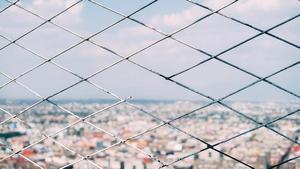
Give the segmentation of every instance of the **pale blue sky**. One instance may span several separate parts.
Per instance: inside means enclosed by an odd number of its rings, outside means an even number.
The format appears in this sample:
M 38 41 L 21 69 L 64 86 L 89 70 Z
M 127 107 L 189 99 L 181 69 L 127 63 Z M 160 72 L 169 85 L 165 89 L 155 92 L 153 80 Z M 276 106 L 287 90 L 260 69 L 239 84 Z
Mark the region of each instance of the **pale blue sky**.
M 124 62 L 92 78 L 91 81 L 122 97 L 132 96 L 137 99 L 205 100 L 205 99 L 142 69 L 124 60 Z M 257 75 L 263 77 L 300 60 L 300 50 L 266 35 L 263 35 L 219 57 Z M 180 40 L 214 55 L 258 33 L 254 30 L 218 15 L 213 15 L 174 36 Z M 215 98 L 220 98 L 256 80 L 255 78 L 235 69 L 216 60 L 212 60 L 173 79 Z M 242 0 L 221 12 L 229 16 L 243 21 L 264 30 L 285 20 L 300 13 L 300 2 L 296 0 L 272 0 L 268 1 L 252 0 Z M 168 39 L 133 57 L 132 60 L 142 65 L 168 76 L 176 73 L 208 58 L 204 55 L 172 40 Z M 132 17 L 136 19 L 166 33 L 171 33 L 209 13 L 209 11 L 182 0 L 160 0 Z M 125 57 L 146 46 L 164 37 L 163 36 L 136 23 L 129 20 L 124 21 L 91 39 Z M 83 2 L 53 20 L 55 23 L 86 37 L 121 19 L 121 17 L 87 1 Z M 80 75 L 85 77 L 119 60 L 120 58 L 87 42 L 86 42 L 53 60 L 60 65 Z M 79 42 L 79 38 L 48 23 L 18 41 L 18 43 L 30 49 L 46 58 L 52 57 L 63 50 Z M 66 87 L 80 79 L 59 69 L 51 64 L 47 64 L 23 77 L 19 81 L 45 97 Z M 12 7 L 0 14 L 0 34 L 13 40 L 44 21 L 16 7 Z M 0 51 L 0 71 L 13 77 L 44 61 L 14 45 L 10 46 Z M 229 98 L 229 100 L 253 100 L 276 101 L 297 100 L 297 98 L 287 94 L 265 83 L 259 84 Z M 18 4 L 44 17 L 49 18 L 69 5 L 75 2 L 74 0 L 21 0 Z M 55 99 L 81 99 L 112 98 L 88 84 L 81 84 L 55 97 Z M 300 64 L 271 78 L 271 81 L 295 93 L 300 95 Z M 98 2 L 125 15 L 129 14 L 135 10 L 150 2 L 150 0 L 130 0 L 126 1 L 106 0 L 95 0 Z M 272 33 L 300 46 L 300 17 L 272 31 Z M 0 98 L 18 99 L 37 98 L 21 87 L 13 83 L 0 90 Z M 204 0 L 194 0 L 211 8 L 216 9 L 231 1 Z M 0 87 L 9 80 L 0 74 Z M 0 48 L 9 42 L 0 37 Z M 6 2 L 0 1 L 0 10 L 7 6 Z

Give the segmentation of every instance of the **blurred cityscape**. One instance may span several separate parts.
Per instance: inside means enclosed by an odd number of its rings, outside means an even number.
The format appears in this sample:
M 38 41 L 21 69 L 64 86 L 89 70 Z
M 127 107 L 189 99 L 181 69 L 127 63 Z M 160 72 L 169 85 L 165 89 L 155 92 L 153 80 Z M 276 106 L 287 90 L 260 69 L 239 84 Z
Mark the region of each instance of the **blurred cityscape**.
M 95 164 L 106 169 L 153 169 L 161 166 L 158 160 L 165 164 L 172 164 L 167 168 L 183 169 L 248 168 L 217 151 L 209 149 L 196 153 L 198 151 L 205 149 L 207 145 L 197 140 L 196 137 L 202 139 L 212 145 L 217 144 L 215 148 L 252 166 L 259 169 L 267 168 L 280 162 L 300 155 L 300 146 L 270 130 L 263 127 L 223 143 L 219 143 L 236 135 L 256 127 L 260 125 L 220 105 L 214 104 L 205 108 L 173 121 L 169 125 L 156 126 L 163 124 L 163 120 L 167 121 L 192 111 L 206 104 L 205 102 L 181 101 L 136 101 L 131 104 L 121 103 L 108 109 L 104 109 L 113 104 L 113 101 L 56 101 L 60 108 L 50 103 L 43 103 L 23 113 L 16 118 L 5 121 L 11 116 L 7 113 L 17 114 L 34 103 L 34 101 L 14 100 L 1 100 L 0 105 L 2 109 L 0 118 L 3 123 L 0 128 L 0 143 L 1 149 L 0 156 L 2 160 L 0 168 L 12 168 L 21 169 L 38 168 L 28 161 L 28 159 L 33 161 L 40 166 L 47 169 L 62 168 L 68 168 L 83 169 L 96 168 Z M 267 123 L 300 108 L 299 102 L 227 102 L 231 107 L 246 114 L 260 123 Z M 295 113 L 287 118 L 271 123 L 269 127 L 297 141 L 300 134 L 299 125 L 299 114 Z M 294 160 L 279 167 L 282 169 L 300 169 L 300 160 Z M 124 144 L 117 144 L 119 138 L 124 139 L 131 138 Z M 12 154 L 31 144 L 33 145 L 24 150 L 18 155 Z M 84 120 L 72 125 L 77 120 L 76 116 L 82 118 L 90 116 Z M 176 129 L 178 128 L 195 136 L 194 138 Z M 88 159 L 80 160 L 81 158 L 89 155 Z M 148 154 L 157 159 L 151 159 Z M 44 139 L 46 135 L 52 137 Z

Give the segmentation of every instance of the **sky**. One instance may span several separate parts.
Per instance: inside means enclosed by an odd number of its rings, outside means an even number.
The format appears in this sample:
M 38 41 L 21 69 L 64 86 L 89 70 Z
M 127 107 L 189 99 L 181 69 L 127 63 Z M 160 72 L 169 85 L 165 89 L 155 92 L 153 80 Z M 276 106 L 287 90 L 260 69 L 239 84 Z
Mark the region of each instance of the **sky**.
M 136 99 L 178 100 L 207 100 L 207 99 L 162 78 L 127 61 L 124 61 L 91 78 L 91 82 L 123 98 L 132 97 Z M 262 35 L 218 57 L 263 78 L 300 60 L 300 50 L 292 46 L 267 35 Z M 210 54 L 215 55 L 259 33 L 255 30 L 224 17 L 214 14 L 183 31 L 176 34 L 173 37 L 194 47 L 202 50 Z M 195 68 L 173 78 L 180 83 L 216 99 L 221 98 L 257 80 L 258 79 L 238 70 L 217 60 L 213 59 Z M 296 0 L 241 0 L 220 12 L 224 14 L 252 25 L 262 30 L 266 30 L 300 13 L 300 2 Z M 166 39 L 132 57 L 131 60 L 139 64 L 166 76 L 170 76 L 190 67 L 208 58 L 208 56 L 170 39 Z M 210 13 L 210 11 L 183 0 L 160 0 L 131 17 L 164 33 L 170 34 L 179 29 Z M 164 36 L 133 21 L 127 19 L 90 39 L 124 57 L 126 57 L 164 37 Z M 121 16 L 85 0 L 51 21 L 85 38 L 123 18 Z M 120 57 L 89 42 L 85 42 L 54 59 L 53 62 L 81 76 L 86 77 L 120 60 Z M 67 48 L 79 43 L 81 39 L 49 23 L 46 24 L 16 42 L 45 58 L 51 58 Z M 17 80 L 42 96 L 46 97 L 75 83 L 81 79 L 49 63 L 38 68 Z M 0 87 L 9 81 L 1 72 L 13 78 L 44 61 L 42 59 L 13 44 L 0 51 Z M 0 13 L 0 35 L 9 39 L 14 40 L 45 21 L 15 6 Z M 255 85 L 226 99 L 228 100 L 281 101 L 300 100 L 264 82 L 260 82 Z M 76 2 L 75 0 L 21 0 L 17 4 L 34 13 L 48 19 Z M 88 83 L 84 82 L 52 98 L 53 99 L 111 99 L 112 97 Z M 270 78 L 270 81 L 288 90 L 300 95 L 300 64 Z M 99 4 L 127 16 L 134 11 L 151 2 L 150 0 L 129 0 L 125 1 L 107 0 L 94 0 Z M 300 46 L 300 17 L 275 29 L 269 32 Z M 14 82 L 0 89 L 0 99 L 34 99 L 38 97 Z M 227 0 L 193 0 L 196 2 L 215 10 L 231 2 Z M 6 45 L 8 41 L 0 36 L 0 48 Z M 0 11 L 9 4 L 4 1 L 0 1 Z

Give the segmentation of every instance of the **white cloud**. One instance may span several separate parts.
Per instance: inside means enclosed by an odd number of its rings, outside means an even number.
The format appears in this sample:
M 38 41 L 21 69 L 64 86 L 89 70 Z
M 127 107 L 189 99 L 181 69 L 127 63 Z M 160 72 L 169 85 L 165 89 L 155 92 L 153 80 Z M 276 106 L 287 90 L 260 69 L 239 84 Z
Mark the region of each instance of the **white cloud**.
M 68 11 L 64 17 L 59 17 L 58 20 L 62 22 L 64 22 L 70 25 L 74 25 L 75 26 L 81 22 L 81 14 L 83 6 L 82 3 L 79 3 L 74 6 L 69 10 Z M 53 8 L 58 8 L 61 10 L 67 8 L 77 2 L 74 0 L 68 0 L 64 1 L 58 0 L 51 0 L 52 3 L 51 3 L 44 5 L 45 7 L 46 8 L 41 10 L 47 12 L 47 9 L 53 10 Z M 48 0 L 47 2 L 49 2 Z
M 239 7 L 234 9 L 234 10 L 245 13 L 259 11 L 266 11 L 264 12 L 273 11 L 278 11 L 284 8 L 288 7 L 292 8 L 291 7 L 299 5 L 299 1 L 298 3 L 297 0 L 243 0 L 236 3 L 235 4 Z M 205 5 L 215 10 L 224 6 L 232 2 L 232 0 L 203 0 L 202 2 L 198 2 Z
M 161 27 L 162 26 L 171 27 L 175 27 L 175 28 L 183 26 L 195 20 L 201 15 L 203 15 L 203 11 L 198 9 L 200 8 L 198 7 L 194 6 L 192 7 L 179 12 L 175 13 L 160 15 L 155 15 L 149 20 L 149 24 L 155 26 Z
M 9 38 L 13 39 L 17 38 L 28 31 L 45 21 L 16 6 L 12 6 L 0 14 L 0 22 L 6 24 L 0 26 L 1 34 L 6 36 Z M 18 5 L 26 9 L 47 19 L 51 17 L 60 12 L 71 5 L 77 1 L 73 0 L 67 0 L 63 1 L 59 0 L 35 0 L 31 1 L 24 1 L 18 2 Z M 67 24 L 76 27 L 81 21 L 82 5 L 80 3 L 70 9 L 65 13 L 63 17 L 57 17 L 56 20 Z M 49 34 L 51 34 L 53 30 L 49 30 Z
M 241 1 L 238 5 L 239 5 L 239 8 L 235 8 L 239 11 L 242 12 L 248 12 L 252 11 L 253 13 L 253 9 L 256 9 L 258 11 L 263 11 L 267 12 L 270 11 L 279 10 L 283 7 L 286 6 L 284 7 L 291 5 L 291 3 L 285 1 L 279 0 L 269 0 L 265 1 L 257 0 L 249 0 L 245 1 Z M 213 2 L 215 1 L 210 1 Z M 292 2 L 291 0 L 290 2 Z
M 77 2 L 78 1 L 72 0 L 34 0 L 29 3 L 20 3 L 20 5 L 29 10 L 35 13 L 40 15 L 45 18 L 49 18 L 53 16 Z M 81 15 L 82 9 L 83 7 L 81 3 L 78 3 L 66 12 L 64 17 L 58 17 L 58 20 L 70 24 L 75 25 L 80 23 L 81 19 Z
M 239 1 L 227 8 L 222 11 L 231 16 L 239 18 L 240 17 L 245 21 L 256 24 L 261 25 L 257 22 L 264 22 L 269 26 L 274 22 L 276 23 L 282 21 L 282 19 L 288 15 L 297 14 L 300 8 L 300 3 L 296 0 L 264 0 L 266 1 L 258 0 L 242 0 L 244 1 Z M 153 15 L 148 21 L 149 24 L 156 27 L 167 27 L 180 28 L 194 21 L 204 15 L 205 13 L 202 8 L 194 5 L 193 6 L 184 10 L 179 12 L 160 15 Z M 198 4 L 202 4 L 216 10 L 232 2 L 232 0 L 195 0 L 200 2 Z

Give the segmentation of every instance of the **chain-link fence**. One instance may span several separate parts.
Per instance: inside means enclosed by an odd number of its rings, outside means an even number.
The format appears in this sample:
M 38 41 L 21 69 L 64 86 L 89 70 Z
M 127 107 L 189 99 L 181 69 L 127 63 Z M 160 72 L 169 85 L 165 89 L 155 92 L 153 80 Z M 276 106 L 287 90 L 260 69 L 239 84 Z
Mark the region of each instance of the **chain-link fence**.
M 0 33 L 1 38 L 7 42 L 0 48 L 0 52 L 14 45 L 42 60 L 40 63 L 14 77 L 4 72 L 0 72 L 7 80 L 1 86 L 0 91 L 14 84 L 20 86 L 40 99 L 25 106 L 20 106 L 17 113 L 13 113 L 8 108 L 0 107 L 1 111 L 5 113 L 5 119 L 1 120 L 1 125 L 5 126 L 14 120 L 28 128 L 38 130 L 41 137 L 37 140 L 29 142 L 25 147 L 10 148 L 5 144 L 0 146 L 11 150 L 2 155 L 0 164 L 16 163 L 10 161 L 18 156 L 30 164 L 28 168 L 48 168 L 41 164 L 45 157 L 33 160 L 28 154 L 33 147 L 40 145 L 54 147 L 54 144 L 65 149 L 63 150 L 77 157 L 58 168 L 70 168 L 85 161 L 92 168 L 120 168 L 104 164 L 104 161 L 96 161 L 103 156 L 115 156 L 121 159 L 118 153 L 113 151 L 117 148 L 131 148 L 126 151 L 127 160 L 132 161 L 136 160 L 138 152 L 144 158 L 144 165 L 149 159 L 153 165 L 148 168 L 181 168 L 175 166 L 181 162 L 190 159 L 187 163 L 195 167 L 204 167 L 206 162 L 195 164 L 201 154 L 208 152 L 210 157 L 216 154 L 222 158 L 227 158 L 227 162 L 221 164 L 221 168 L 260 168 L 238 157 L 240 153 L 234 154 L 221 150 L 220 146 L 247 135 L 264 129 L 278 136 L 285 141 L 283 147 L 299 145 L 298 137 L 285 134 L 273 127 L 274 124 L 295 115 L 300 111 L 296 100 L 296 109 L 290 108 L 288 112 L 264 122 L 241 110 L 236 109 L 231 103 L 226 102 L 226 99 L 260 83 L 265 83 L 300 100 L 300 95 L 269 80 L 272 77 L 299 65 L 300 60 L 276 70 L 265 76 L 260 76 L 237 65 L 227 61 L 220 57 L 262 36 L 272 37 L 272 41 L 279 41 L 297 50 L 300 48 L 298 44 L 270 32 L 299 18 L 299 13 L 266 29 L 261 29 L 253 25 L 225 14 L 221 11 L 238 4 L 239 0 L 228 2 L 217 9 L 213 9 L 200 2 L 189 0 L 182 0 L 193 6 L 206 10 L 207 14 L 192 21 L 171 33 L 166 33 L 132 16 L 143 11 L 162 0 L 154 0 L 145 4 L 129 14 L 124 14 L 107 6 L 96 0 L 85 0 L 71 1 L 67 7 L 50 17 L 46 18 L 30 9 L 25 8 L 21 1 L 4 0 L 7 5 L 0 10 L 0 15 L 13 8 L 27 13 L 44 21 L 13 39 Z M 189 92 L 205 98 L 210 102 L 193 105 L 193 109 L 172 117 L 165 118 L 157 113 L 153 113 L 141 105 L 131 101 L 131 97 L 125 98 L 89 80 L 123 63 L 127 62 L 137 67 L 177 86 Z M 240 25 L 245 29 L 257 32 L 251 36 L 216 54 L 213 54 L 175 37 L 181 32 L 216 15 Z M 196 89 L 177 80 L 175 78 L 212 61 L 216 61 L 232 68 L 236 71 L 242 72 L 256 79 L 256 80 L 224 96 L 217 98 L 208 95 L 200 90 Z M 140 53 L 150 51 L 154 46 L 167 40 L 171 40 L 184 46 L 191 50 L 206 56 L 207 58 L 188 67 L 168 75 L 143 65 L 132 59 Z M 226 109 L 231 111 L 235 116 L 239 116 L 241 121 L 250 121 L 253 127 L 248 128 L 223 139 L 217 139 L 212 142 L 202 138 L 201 135 L 196 135 L 191 128 L 195 130 L 199 127 L 196 123 L 202 123 L 200 121 L 190 125 L 189 121 L 196 117 L 190 115 L 208 108 L 220 110 Z M 92 40 L 94 37 L 110 30 L 126 21 L 134 23 L 158 34 L 161 38 L 127 55 L 123 55 L 107 46 Z M 81 4 L 86 3 L 97 7 L 120 18 L 114 22 L 88 36 L 84 36 L 53 21 L 65 13 Z M 66 53 L 79 47 L 84 44 L 96 47 L 118 57 L 118 60 L 87 76 L 83 76 L 57 63 L 55 59 L 62 57 Z M 86 83 L 118 100 L 115 102 L 107 103 L 89 115 L 80 115 L 51 99 L 64 92 L 76 87 L 83 83 Z M 80 39 L 78 42 L 50 57 L 44 55 L 25 46 L 20 41 L 48 24 L 64 31 L 64 33 Z M 42 95 L 18 80 L 35 71 L 39 71 L 44 65 L 52 65 L 79 79 L 73 83 L 61 89 L 46 96 Z M 152 137 L 156 134 L 162 133 L 169 130 L 182 136 L 179 137 L 191 138 L 196 141 L 188 152 L 170 159 L 161 158 L 164 153 L 155 153 L 147 149 L 148 144 L 141 146 L 140 137 Z M 117 108 L 121 105 L 134 114 L 133 120 L 139 121 L 143 118 L 152 118 L 148 122 L 156 125 L 141 124 L 143 130 L 126 137 L 122 137 L 110 131 L 107 127 L 98 125 L 95 119 L 111 109 L 117 109 L 117 113 L 110 116 L 121 116 L 123 109 Z M 71 132 L 71 128 L 75 128 L 80 125 L 84 125 L 108 136 L 102 140 L 112 140 L 112 144 L 107 146 L 99 145 L 99 150 L 92 150 L 87 153 L 78 152 L 78 147 L 71 146 L 63 139 L 59 139 L 60 133 Z M 32 123 L 25 122 L 30 114 L 25 114 L 46 103 L 52 108 L 46 113 L 55 112 L 63 112 L 73 119 L 62 128 L 53 132 L 47 132 L 43 129 L 39 129 Z M 299 158 L 299 154 L 291 157 L 287 154 L 280 159 L 267 165 L 266 168 L 278 168 L 283 167 Z M 165 142 L 159 142 L 156 148 L 158 152 L 161 145 L 166 144 Z M 299 121 L 296 120 L 294 128 L 299 129 Z M 120 166 L 124 168 L 127 161 L 122 161 Z M 7 23 L 0 23 L 1 27 L 5 27 Z M 231 126 L 227 129 L 233 131 L 235 127 Z M 130 126 L 127 122 L 127 127 L 134 128 L 138 126 Z M 133 113 L 138 111 L 143 115 L 138 115 Z M 247 147 L 244 151 L 250 151 L 251 147 Z M 211 130 L 209 126 L 204 126 L 207 130 Z M 78 134 L 83 138 L 87 136 Z M 19 118 L 26 115 L 27 118 Z M 93 142 L 88 138 L 87 142 Z M 54 143 L 47 145 L 49 141 Z M 117 2 L 122 4 L 128 2 Z M 51 123 L 47 126 L 51 128 Z M 167 140 L 171 142 L 175 140 Z

